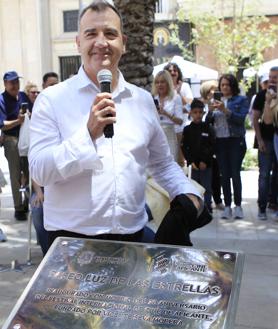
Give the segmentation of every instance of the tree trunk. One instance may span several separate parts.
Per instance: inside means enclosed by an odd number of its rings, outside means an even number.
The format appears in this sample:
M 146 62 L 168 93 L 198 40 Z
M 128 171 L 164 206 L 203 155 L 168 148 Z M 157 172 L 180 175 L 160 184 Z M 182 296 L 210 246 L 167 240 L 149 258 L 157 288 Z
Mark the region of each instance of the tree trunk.
M 123 18 L 124 32 L 127 36 L 127 49 L 126 53 L 122 58 L 120 64 L 120 68 L 127 81 L 145 89 L 150 90 L 152 81 L 153 61 L 153 32 L 154 24 L 155 0 L 114 0 L 114 3 L 120 12 Z

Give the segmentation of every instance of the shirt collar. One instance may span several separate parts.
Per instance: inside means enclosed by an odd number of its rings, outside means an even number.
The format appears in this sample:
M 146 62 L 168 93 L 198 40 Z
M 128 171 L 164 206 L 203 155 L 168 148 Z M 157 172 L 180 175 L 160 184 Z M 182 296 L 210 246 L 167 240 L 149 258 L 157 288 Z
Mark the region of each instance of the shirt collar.
M 82 65 L 79 69 L 77 77 L 77 87 L 78 89 L 82 89 L 87 87 L 90 86 L 98 92 L 100 91 L 99 87 L 93 82 L 91 80 L 87 75 Z M 113 98 L 117 97 L 120 94 L 127 88 L 130 89 L 122 74 L 119 69 L 118 71 L 119 76 L 118 81 L 118 83 L 116 87 L 112 93 Z
M 19 95 L 18 93 L 18 97 L 15 97 L 11 95 L 5 90 L 3 93 L 3 96 L 7 98 L 5 99 L 11 100 L 15 102 L 18 100 Z

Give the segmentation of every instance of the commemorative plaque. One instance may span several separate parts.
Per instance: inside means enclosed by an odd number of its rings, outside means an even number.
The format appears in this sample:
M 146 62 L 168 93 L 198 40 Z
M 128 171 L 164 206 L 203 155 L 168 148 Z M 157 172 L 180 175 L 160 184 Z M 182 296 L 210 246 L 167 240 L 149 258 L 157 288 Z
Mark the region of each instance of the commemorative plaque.
M 223 251 L 201 250 L 176 246 L 149 244 L 67 238 L 57 238 L 35 273 L 4 325 L 3 329 L 58 329 L 62 328 L 81 329 L 115 329 L 188 328 L 208 329 L 217 328 L 234 328 L 234 323 L 244 259 L 243 254 Z

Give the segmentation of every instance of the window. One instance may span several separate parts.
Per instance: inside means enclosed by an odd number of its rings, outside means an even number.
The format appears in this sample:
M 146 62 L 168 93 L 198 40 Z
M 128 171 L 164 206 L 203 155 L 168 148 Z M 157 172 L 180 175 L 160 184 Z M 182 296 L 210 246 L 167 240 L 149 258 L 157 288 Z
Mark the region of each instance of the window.
M 61 81 L 62 81 L 70 77 L 72 74 L 76 74 L 81 64 L 81 57 L 79 56 L 62 56 L 64 57 L 59 57 L 60 63 L 60 69 Z
M 156 3 L 155 7 L 156 5 L 155 12 L 158 13 L 162 13 L 163 11 L 162 0 L 157 0 Z
M 78 29 L 78 17 L 79 11 L 77 10 L 70 10 L 68 11 L 63 11 L 64 33 L 65 32 L 76 32 Z

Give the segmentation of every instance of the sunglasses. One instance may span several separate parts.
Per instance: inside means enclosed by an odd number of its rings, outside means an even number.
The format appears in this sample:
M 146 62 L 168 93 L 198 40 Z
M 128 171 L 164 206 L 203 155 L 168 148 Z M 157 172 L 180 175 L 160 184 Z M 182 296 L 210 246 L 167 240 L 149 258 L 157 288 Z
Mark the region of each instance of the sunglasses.
M 30 91 L 31 94 L 39 94 L 41 92 L 37 91 Z

